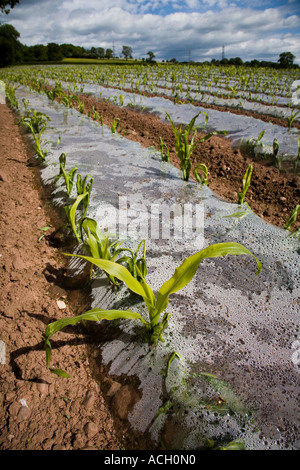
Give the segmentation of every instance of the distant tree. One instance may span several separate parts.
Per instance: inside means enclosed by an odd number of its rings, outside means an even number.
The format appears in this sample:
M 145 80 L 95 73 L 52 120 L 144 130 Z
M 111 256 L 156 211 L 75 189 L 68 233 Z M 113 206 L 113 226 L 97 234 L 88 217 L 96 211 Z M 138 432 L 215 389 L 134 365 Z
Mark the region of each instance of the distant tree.
M 228 63 L 232 65 L 242 65 L 243 63 L 242 59 L 239 57 L 235 57 L 237 58 L 233 58 L 229 59 Z
M 152 51 L 148 51 L 147 55 L 150 57 L 148 58 L 147 59 L 148 62 L 152 62 L 153 61 L 155 56 L 153 52 Z
M 48 59 L 50 61 L 61 61 L 63 58 L 63 54 L 61 48 L 58 44 L 54 43 L 50 43 L 47 45 Z
M 27 46 L 23 45 L 23 61 L 27 63 L 38 62 L 47 61 L 48 59 L 48 53 L 47 46 L 43 45 L 41 45 Z
M 32 46 L 33 55 L 34 55 L 37 61 L 47 61 L 48 59 L 48 51 L 47 46 L 43 45 L 39 44 L 41 45 L 36 45 Z
M 20 36 L 19 32 L 11 25 L 7 24 L 0 26 L 0 67 L 2 67 L 21 62 L 23 57 L 22 51 L 23 45 L 17 40 Z
M 85 57 L 91 53 L 92 52 L 88 51 L 83 47 L 79 46 L 75 46 L 72 44 L 60 44 L 59 47 L 63 57 L 68 58 L 80 58 Z M 58 58 L 59 59 L 51 59 L 54 60 L 62 60 Z
M 113 57 L 113 50 L 109 48 L 107 50 L 106 48 L 105 57 L 105 58 L 110 59 Z
M 75 47 L 71 44 L 61 44 L 60 47 L 60 49 L 63 55 L 63 57 L 67 58 L 76 57 Z
M 12 8 L 14 8 L 15 5 L 19 3 L 19 0 L 0 0 L 0 11 L 6 13 L 7 15 L 10 11 L 9 7 Z
M 278 61 L 281 67 L 286 68 L 291 67 L 293 66 L 293 62 L 295 58 L 295 56 L 290 52 L 284 52 L 280 54 Z
M 127 46 L 123 45 L 122 55 L 124 56 L 126 60 L 129 58 L 133 59 L 132 58 L 132 48 L 129 46 Z
M 98 47 L 97 50 L 97 54 L 100 59 L 106 58 L 105 57 L 105 52 L 104 48 L 100 47 Z

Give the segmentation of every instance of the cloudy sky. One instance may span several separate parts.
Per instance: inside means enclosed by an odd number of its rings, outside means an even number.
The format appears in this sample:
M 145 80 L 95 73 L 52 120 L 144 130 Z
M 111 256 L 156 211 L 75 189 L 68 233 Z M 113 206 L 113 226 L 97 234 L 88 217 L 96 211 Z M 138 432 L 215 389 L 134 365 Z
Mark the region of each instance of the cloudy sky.
M 241 57 L 243 61 L 254 59 L 277 61 L 281 52 L 291 51 L 296 57 L 295 62 L 300 64 L 300 0 L 231 1 L 224 0 L 85 0 L 20 0 L 19 4 L 12 9 L 9 15 L 1 14 L 0 22 L 12 24 L 20 34 L 20 41 L 25 45 L 46 44 L 53 42 L 60 44 L 69 43 L 87 48 L 94 47 L 114 48 L 117 56 L 121 54 L 123 45 L 131 46 L 134 58 L 147 57 L 148 50 L 154 52 L 156 59 L 168 60 L 174 57 L 179 61 L 188 60 L 201 61 L 222 58 L 222 46 L 225 46 L 225 58 Z

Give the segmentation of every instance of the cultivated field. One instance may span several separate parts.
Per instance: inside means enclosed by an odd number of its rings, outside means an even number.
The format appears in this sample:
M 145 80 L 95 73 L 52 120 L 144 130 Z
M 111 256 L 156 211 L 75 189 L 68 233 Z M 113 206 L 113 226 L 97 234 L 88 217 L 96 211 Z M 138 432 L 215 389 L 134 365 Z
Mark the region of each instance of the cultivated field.
M 300 144 L 300 114 L 297 95 L 298 72 L 256 68 L 158 64 L 153 66 L 137 65 L 83 65 L 15 67 L 0 71 L 0 79 L 6 83 L 6 93 L 21 128 L 28 133 L 38 162 L 43 186 L 50 188 L 54 205 L 65 214 L 65 229 L 70 238 L 68 276 L 83 276 L 91 287 L 90 308 L 76 316 L 59 316 L 46 326 L 44 338 L 46 355 L 45 368 L 62 380 L 70 374 L 52 356 L 52 343 L 67 326 L 97 322 L 98 349 L 87 348 L 92 374 L 99 379 L 108 402 L 115 405 L 117 418 L 129 423 L 134 431 L 169 449 L 221 448 L 280 449 L 298 446 L 299 430 L 296 423 L 298 375 L 297 336 L 299 332 L 299 280 Z M 51 227 L 44 227 L 43 238 Z

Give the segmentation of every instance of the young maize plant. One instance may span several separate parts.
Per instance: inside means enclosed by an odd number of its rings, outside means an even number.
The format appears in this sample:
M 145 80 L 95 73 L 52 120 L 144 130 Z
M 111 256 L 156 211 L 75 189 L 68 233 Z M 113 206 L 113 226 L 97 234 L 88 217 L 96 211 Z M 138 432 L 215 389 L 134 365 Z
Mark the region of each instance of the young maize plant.
M 169 162 L 170 158 L 169 150 L 167 146 L 163 141 L 161 137 L 159 137 L 159 149 L 161 154 L 161 158 L 163 162 Z M 163 151 L 166 150 L 166 153 Z
M 197 181 L 202 185 L 207 185 L 208 177 L 208 170 L 206 165 L 201 163 L 195 167 L 193 171 L 193 174 Z M 201 172 L 197 171 L 200 170 Z M 202 171 L 202 175 L 201 173 Z
M 296 206 L 292 211 L 284 227 L 287 230 L 291 230 L 291 225 L 296 221 L 297 217 L 300 212 L 300 205 L 296 205 Z
M 297 116 L 300 112 L 300 110 L 293 110 L 292 109 L 291 114 L 288 118 L 288 129 L 291 129 L 293 122 Z
M 81 233 L 80 229 L 81 221 L 85 218 L 88 208 L 88 206 L 90 195 L 88 191 L 84 193 L 77 196 L 77 198 L 73 204 L 68 206 L 64 206 L 65 211 L 67 219 L 71 226 L 74 234 L 78 243 L 81 243 Z M 78 208 L 81 203 L 83 204 L 83 212 L 78 222 L 77 223 L 76 216 L 76 212 Z
M 97 112 L 93 106 L 93 120 L 95 121 L 99 120 L 100 116 L 98 110 Z
M 93 179 L 92 175 L 88 174 L 83 179 L 81 174 L 79 172 L 77 175 L 76 187 L 77 191 L 77 195 L 83 194 L 83 193 L 87 192 L 90 194 L 92 189 L 93 183 Z M 89 181 L 88 183 L 88 179 L 89 177 Z
M 112 133 L 116 133 L 120 120 L 119 118 L 115 117 L 111 123 L 111 131 Z
M 250 185 L 252 172 L 253 172 L 253 165 L 251 164 L 250 163 L 245 174 L 242 181 L 242 191 L 238 193 L 238 204 L 241 205 L 243 204 L 246 193 Z
M 37 134 L 30 122 L 24 122 L 23 124 L 30 129 L 33 138 L 35 143 L 34 148 L 35 151 L 41 161 L 45 161 L 45 159 L 48 153 L 47 150 L 42 148 L 41 140 L 41 136 L 44 131 L 45 131 L 46 127 L 46 125 L 41 128 Z
M 23 125 L 30 130 L 35 143 L 34 149 L 40 160 L 45 161 L 45 157 L 47 156 L 47 151 L 41 147 L 41 134 L 45 131 L 47 124 L 50 119 L 50 117 L 45 114 L 41 112 L 37 112 L 35 108 L 34 111 L 28 110 L 28 106 L 29 102 L 25 99 L 23 99 L 24 109 L 25 107 L 25 113 L 23 117 L 19 120 L 18 126 Z
M 75 175 L 78 169 L 77 167 L 73 167 L 68 173 L 65 171 L 66 159 L 66 154 L 62 153 L 59 158 L 60 166 L 60 171 L 57 177 L 56 176 L 56 181 L 57 181 L 62 177 L 64 178 L 67 192 L 68 195 L 70 195 L 72 190 L 74 181 Z
M 227 136 L 227 131 L 213 131 L 198 139 L 196 143 L 194 141 L 197 134 L 197 129 L 193 127 L 197 118 L 200 114 L 205 114 L 205 125 L 207 124 L 208 118 L 208 114 L 203 111 L 199 112 L 196 116 L 194 116 L 183 132 L 182 128 L 182 124 L 178 131 L 169 114 L 165 111 L 166 115 L 172 126 L 175 137 L 175 149 L 176 153 L 180 160 L 181 164 L 181 169 L 183 173 L 183 179 L 188 182 L 189 178 L 191 169 L 191 160 L 190 160 L 193 150 L 201 143 L 209 139 L 214 135 L 222 134 Z M 190 141 L 190 135 L 193 131 L 193 135 Z
M 83 217 L 79 222 L 81 238 L 81 241 L 93 258 L 97 259 L 101 259 L 113 261 L 116 261 L 116 259 L 121 252 L 120 246 L 125 242 L 117 240 L 111 241 L 110 238 L 110 234 L 104 234 L 99 227 L 97 223 L 94 219 L 87 217 Z M 113 286 L 117 288 L 119 287 L 118 279 L 108 273 L 108 277 Z M 92 276 L 92 270 L 93 264 L 91 264 L 91 278 Z
M 250 255 L 255 258 L 257 265 L 257 269 L 256 276 L 260 273 L 262 266 L 257 257 L 241 244 L 230 242 L 226 243 L 213 244 L 204 249 L 185 259 L 181 265 L 175 269 L 174 275 L 159 288 L 156 298 L 153 291 L 137 268 L 139 274 L 140 280 L 135 279 L 129 271 L 123 265 L 104 259 L 97 259 L 89 256 L 66 254 L 68 256 L 76 256 L 92 263 L 104 270 L 107 274 L 115 277 L 124 283 L 130 291 L 138 295 L 143 299 L 148 311 L 148 319 L 144 319 L 140 312 L 135 312 L 130 309 L 124 310 L 104 310 L 97 308 L 92 309 L 76 317 L 60 319 L 49 324 L 46 328 L 44 339 L 46 354 L 46 365 L 50 371 L 60 376 L 69 377 L 68 374 L 60 369 L 53 369 L 49 366 L 51 358 L 51 347 L 50 338 L 57 332 L 66 326 L 70 325 L 74 325 L 81 321 L 99 321 L 103 319 L 110 320 L 121 319 L 140 320 L 145 327 L 149 343 L 155 345 L 159 341 L 164 342 L 163 332 L 167 327 L 171 313 L 166 311 L 169 303 L 169 299 L 170 295 L 184 288 L 192 279 L 196 273 L 199 265 L 203 259 L 221 257 L 227 255 Z
M 18 87 L 19 86 L 12 86 L 12 87 L 6 83 L 5 86 L 5 92 L 8 99 L 12 107 L 16 108 L 17 110 L 19 107 L 19 103 L 15 95 L 15 92 Z
M 81 114 L 83 114 L 84 110 L 84 102 L 81 102 L 78 98 L 78 109 Z
M 257 139 L 253 138 L 249 138 L 247 142 L 250 145 L 254 147 L 256 145 L 261 141 L 263 136 L 264 136 L 265 132 L 265 130 L 262 130 Z
M 125 265 L 134 278 L 140 281 L 147 276 L 146 255 L 146 240 L 142 240 L 139 244 L 135 252 L 131 249 L 125 248 L 120 249 L 120 253 L 123 252 L 129 252 L 131 256 L 127 255 L 121 257 L 117 259 L 117 263 L 121 264 L 125 264 Z M 140 250 L 143 244 L 143 253 L 141 257 L 137 257 Z
M 22 118 L 21 118 L 19 122 L 19 126 L 23 124 L 24 125 L 30 128 L 30 130 L 37 134 L 42 128 L 46 128 L 47 125 L 50 120 L 50 117 L 45 114 L 46 113 L 39 112 L 35 109 L 32 111 L 28 109 L 29 102 L 25 99 L 23 99 L 24 108 L 24 114 Z
M 197 133 L 197 129 L 194 128 L 194 124 L 196 120 L 200 113 L 197 114 L 190 122 L 183 132 L 182 130 L 182 126 L 177 130 L 174 123 L 168 113 L 166 112 L 167 117 L 170 122 L 172 126 L 175 138 L 175 148 L 176 154 L 179 158 L 184 181 L 188 181 L 190 176 L 191 164 L 190 158 L 193 151 L 196 146 L 194 142 Z M 192 131 L 193 131 L 193 135 L 189 143 L 189 138 Z
M 139 244 L 135 252 L 131 249 L 127 248 L 120 248 L 124 241 L 116 240 L 109 240 L 114 238 L 110 233 L 104 234 L 103 233 L 94 219 L 85 216 L 80 222 L 81 240 L 93 258 L 110 260 L 120 264 L 125 264 L 125 265 L 130 273 L 135 279 L 139 279 L 139 272 L 145 278 L 147 274 L 146 259 L 146 241 L 142 240 Z M 108 276 L 114 287 L 120 287 L 120 282 L 115 278 L 109 275 Z M 144 244 L 142 257 L 138 257 L 139 250 L 143 244 Z M 129 253 L 126 256 L 125 252 Z M 117 257 L 123 255 L 119 258 Z

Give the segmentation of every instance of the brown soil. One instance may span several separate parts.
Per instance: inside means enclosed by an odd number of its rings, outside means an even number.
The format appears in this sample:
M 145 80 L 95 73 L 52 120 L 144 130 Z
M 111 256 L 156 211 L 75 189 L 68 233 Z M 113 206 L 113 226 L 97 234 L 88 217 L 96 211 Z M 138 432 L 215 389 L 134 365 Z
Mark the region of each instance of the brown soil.
M 68 380 L 52 375 L 45 365 L 45 352 L 42 338 L 47 324 L 62 317 L 78 315 L 89 308 L 88 288 L 82 289 L 82 284 L 72 284 L 66 274 L 65 258 L 58 253 L 65 247 L 70 245 L 70 240 L 63 238 L 64 215 L 52 207 L 50 190 L 41 186 L 38 163 L 15 122 L 13 112 L 5 105 L 0 105 L 0 140 L 1 144 L 0 165 L 0 239 L 1 243 L 0 262 L 0 340 L 6 344 L 6 362 L 0 365 L 0 450 L 97 449 L 154 449 L 153 445 L 147 436 L 132 437 L 126 418 L 128 410 L 139 397 L 138 384 L 119 383 L 117 378 L 107 377 L 104 371 L 91 372 L 98 358 L 90 352 L 99 340 L 91 329 L 67 328 L 59 333 L 59 339 L 52 342 L 53 351 L 52 366 L 66 369 L 72 376 Z M 254 161 L 237 151 L 233 151 L 230 142 L 218 135 L 201 145 L 194 155 L 193 164 L 204 163 L 208 166 L 210 188 L 224 198 L 236 202 L 243 176 L 250 161 L 254 167 L 251 186 L 245 198 L 254 212 L 275 225 L 283 226 L 300 197 L 299 176 L 281 174 L 276 168 Z M 153 146 L 157 148 L 160 135 L 170 150 L 172 164 L 179 166 L 174 151 L 174 136 L 169 123 L 163 123 L 154 115 L 112 105 L 87 96 L 80 96 L 85 103 L 85 113 L 95 108 L 109 126 L 115 116 L 121 120 L 117 131 L 127 138 L 139 142 L 146 147 Z M 45 233 L 39 229 L 46 226 L 52 226 Z M 58 301 L 65 302 L 65 308 L 60 309 Z M 39 241 L 41 234 L 46 235 Z

